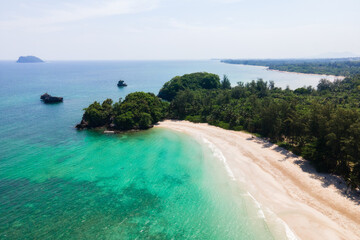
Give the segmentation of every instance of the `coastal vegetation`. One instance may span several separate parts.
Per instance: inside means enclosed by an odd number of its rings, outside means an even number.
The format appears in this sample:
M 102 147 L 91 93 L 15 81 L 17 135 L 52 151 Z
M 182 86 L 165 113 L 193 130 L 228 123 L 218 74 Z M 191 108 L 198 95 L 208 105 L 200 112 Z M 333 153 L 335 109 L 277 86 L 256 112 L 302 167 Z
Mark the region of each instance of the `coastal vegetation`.
M 173 78 L 163 86 L 158 95 L 139 92 L 129 94 L 125 99 L 114 104 L 109 98 L 102 103 L 95 102 L 85 109 L 82 123 L 82 127 L 91 128 L 103 126 L 112 129 L 124 130 L 135 129 L 147 129 L 157 122 L 166 118 L 208 123 L 225 129 L 242 130 L 257 134 L 311 161 L 318 171 L 332 173 L 342 176 L 352 188 L 360 187 L 360 75 L 353 75 L 342 80 L 336 80 L 332 82 L 322 78 L 316 89 L 310 86 L 306 86 L 294 90 L 277 88 L 273 81 L 267 82 L 260 79 L 246 83 L 238 82 L 236 86 L 231 87 L 229 79 L 225 75 L 221 81 L 218 75 L 207 73 L 194 73 Z
M 163 119 L 165 116 L 166 111 L 168 107 L 168 103 L 161 100 L 152 93 L 135 92 L 126 96 L 125 100 L 120 99 L 119 101 L 113 104 L 113 100 L 107 99 L 101 104 L 96 101 L 86 108 L 84 110 L 83 118 L 80 124 L 76 125 L 78 129 L 89 128 L 105 127 L 108 129 L 119 130 L 142 129 L 147 129 L 153 126 L 157 122 Z
M 259 66 L 267 66 L 269 69 L 274 70 L 293 72 L 313 74 L 319 74 L 341 76 L 349 76 L 357 74 L 360 74 L 360 58 L 336 58 L 334 59 L 296 59 L 278 60 L 274 59 L 258 60 L 245 60 L 229 59 L 221 60 L 222 62 L 232 64 L 254 65 Z
M 147 129 L 153 126 L 154 124 L 168 116 L 169 102 L 180 92 L 186 90 L 213 89 L 227 89 L 231 88 L 229 79 L 225 76 L 221 83 L 218 75 L 204 72 L 199 72 L 175 77 L 165 84 L 160 91 L 158 97 L 152 93 L 136 92 L 128 94 L 123 102 L 121 98 L 120 101 L 113 104 L 113 99 L 107 99 L 101 104 L 96 101 L 84 109 L 84 113 L 81 123 L 76 126 L 79 129 L 104 127 L 108 129 L 118 130 Z M 169 101 L 163 101 L 162 99 L 167 100 Z
M 160 90 L 158 96 L 163 99 L 169 101 L 173 100 L 176 95 L 179 91 L 189 90 L 208 89 L 219 89 L 221 86 L 220 79 L 218 75 L 204 72 L 197 72 L 199 73 L 186 74 L 182 76 L 177 76 L 173 78 L 169 81 L 165 83 L 163 87 Z
M 227 129 L 238 130 L 244 130 L 258 134 L 283 147 L 311 161 L 319 171 L 337 174 L 345 178 L 350 186 L 355 187 L 360 186 L 360 75 L 355 75 L 342 81 L 338 80 L 332 82 L 322 79 L 316 89 L 309 86 L 293 90 L 277 88 L 273 82 L 266 82 L 261 79 L 247 83 L 240 82 L 234 87 L 230 89 L 217 89 L 207 90 L 203 89 L 193 90 L 188 89 L 178 92 L 170 104 L 168 112 L 168 118 L 183 119 L 195 122 L 204 122 Z

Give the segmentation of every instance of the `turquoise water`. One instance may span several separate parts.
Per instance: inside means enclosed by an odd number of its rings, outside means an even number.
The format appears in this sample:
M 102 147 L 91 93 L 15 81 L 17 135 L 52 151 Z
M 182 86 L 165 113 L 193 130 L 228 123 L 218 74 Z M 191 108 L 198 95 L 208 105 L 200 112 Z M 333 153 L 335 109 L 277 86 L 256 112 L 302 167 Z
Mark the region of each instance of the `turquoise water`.
M 59 146 L 30 143 L 17 143 L 25 146 L 20 153 L 7 154 L 7 161 L 2 161 L 2 169 L 8 167 L 8 171 L 1 171 L 0 189 L 1 197 L 0 217 L 2 238 L 17 239 L 29 238 L 34 239 L 44 238 L 59 239 L 133 239 L 137 238 L 154 239 L 267 239 L 271 235 L 262 219 L 256 217 L 251 205 L 241 199 L 242 192 L 229 182 L 225 173 L 221 174 L 217 169 L 221 167 L 219 162 L 205 156 L 200 145 L 189 137 L 173 132 L 160 129 L 155 129 L 146 132 L 116 136 L 108 136 L 92 132 L 79 133 L 83 138 L 81 143 L 72 140 Z M 16 159 L 20 159 L 15 163 L 11 163 Z
M 206 71 L 229 75 L 235 81 L 256 74 L 266 79 L 270 72 L 256 68 L 222 64 L 214 61 L 173 61 L 169 62 L 53 62 L 42 64 L 18 64 L 0 61 L 0 239 L 228 239 L 284 239 L 284 232 L 270 228 L 271 224 L 259 216 L 255 204 L 246 197 L 246 190 L 241 188 L 239 184 L 230 180 L 221 162 L 213 157 L 210 150 L 184 134 L 162 129 L 152 129 L 148 131 L 118 135 L 106 135 L 91 131 L 75 131 L 74 126 L 81 119 L 82 109 L 95 100 L 101 101 L 109 97 L 115 99 L 123 97 L 128 93 L 139 90 L 157 92 L 165 81 L 176 75 L 197 71 Z M 46 91 L 52 94 L 64 97 L 64 103 L 47 105 L 40 102 L 39 97 Z M 121 90 L 115 86 L 119 79 L 125 80 L 130 86 Z M 311 75 L 311 82 L 315 85 L 318 79 Z M 293 74 L 285 75 L 291 83 Z

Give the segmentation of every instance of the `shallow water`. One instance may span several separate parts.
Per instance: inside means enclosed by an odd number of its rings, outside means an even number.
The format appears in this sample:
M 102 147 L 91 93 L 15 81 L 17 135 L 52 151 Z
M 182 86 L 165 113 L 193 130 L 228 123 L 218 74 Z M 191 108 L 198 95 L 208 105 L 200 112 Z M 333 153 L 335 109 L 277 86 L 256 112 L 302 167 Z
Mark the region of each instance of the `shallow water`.
M 2 238 L 17 239 L 61 238 L 70 239 L 133 239 L 137 238 L 182 239 L 192 238 L 203 239 L 267 239 L 273 235 L 268 231 L 266 223 L 256 215 L 254 206 L 242 199 L 242 190 L 230 182 L 219 161 L 214 160 L 210 155 L 206 156 L 201 146 L 188 136 L 162 129 L 155 129 L 142 133 L 109 136 L 93 132 L 80 132 L 83 141 L 66 143 L 58 146 L 27 143 L 20 153 L 13 152 L 1 161 L 0 186 L 1 199 L 0 216 L 0 230 Z
M 206 71 L 229 75 L 233 82 L 246 79 L 247 75 L 257 74 L 267 80 L 269 71 L 254 70 L 247 66 L 228 65 L 213 61 L 172 61 L 168 62 L 51 62 L 43 64 L 17 64 L 10 62 L 0 62 L 0 158 L 0 239 L 221 239 L 285 239 L 283 230 L 259 216 L 259 210 L 244 188 L 230 178 L 221 160 L 214 157 L 208 147 L 183 134 L 163 129 L 152 129 L 148 131 L 118 135 L 106 135 L 91 131 L 75 131 L 74 126 L 81 119 L 82 109 L 94 100 L 117 99 L 137 90 L 157 92 L 165 81 L 176 75 L 197 71 Z M 64 103 L 45 105 L 38 98 L 45 92 L 64 97 Z M 130 86 L 120 89 L 115 85 L 119 79 L 125 80 Z M 292 74 L 286 75 L 290 84 Z M 319 80 L 311 76 L 311 82 Z

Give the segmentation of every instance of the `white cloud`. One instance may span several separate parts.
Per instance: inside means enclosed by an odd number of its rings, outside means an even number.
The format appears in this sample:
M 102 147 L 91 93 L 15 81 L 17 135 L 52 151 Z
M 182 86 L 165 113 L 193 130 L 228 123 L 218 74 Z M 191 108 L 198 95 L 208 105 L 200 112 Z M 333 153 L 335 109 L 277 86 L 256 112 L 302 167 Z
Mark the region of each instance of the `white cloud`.
M 82 2 L 81 4 L 68 2 L 64 1 L 59 4 L 57 3 L 52 5 L 46 4 L 42 7 L 38 5 L 26 5 L 25 7 L 27 12 L 32 12 L 35 17 L 29 17 L 19 16 L 11 20 L 4 20 L 0 21 L 0 27 L 17 27 L 40 26 L 77 21 L 85 19 L 117 15 L 138 13 L 143 12 L 150 11 L 158 7 L 159 0 L 105 0 L 102 1 L 96 0 Z
M 244 2 L 244 0 L 212 0 L 212 1 L 220 3 L 233 3 Z
M 308 0 L 295 0 L 291 1 L 275 0 L 118 0 L 0 0 L 0 59 L 16 58 L 27 53 L 42 56 L 49 59 L 147 59 L 202 58 L 221 57 L 225 58 L 300 57 L 312 56 L 324 52 L 360 52 L 357 41 L 360 37 L 359 22 L 356 11 L 360 6 L 360 0 L 327 0 L 312 1 Z
M 211 25 L 200 23 L 193 23 L 195 22 L 190 23 L 177 20 L 173 18 L 171 18 L 168 22 L 168 26 L 172 29 L 177 29 L 189 31 L 198 31 L 205 32 L 203 31 L 213 32 L 217 32 L 226 30 L 230 30 L 231 29 L 227 26 L 219 25 Z

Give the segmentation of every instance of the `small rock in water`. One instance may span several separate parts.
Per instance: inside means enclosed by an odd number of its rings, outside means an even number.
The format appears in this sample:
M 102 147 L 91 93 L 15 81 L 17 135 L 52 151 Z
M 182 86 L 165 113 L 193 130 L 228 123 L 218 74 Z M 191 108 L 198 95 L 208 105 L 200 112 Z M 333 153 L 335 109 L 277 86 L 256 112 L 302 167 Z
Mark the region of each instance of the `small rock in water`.
M 56 97 L 52 96 L 47 93 L 46 93 L 42 95 L 41 95 L 40 99 L 45 103 L 54 103 L 63 102 L 63 98 L 61 97 Z
M 117 86 L 119 87 L 123 87 L 127 86 L 127 85 L 123 80 L 119 80 Z

